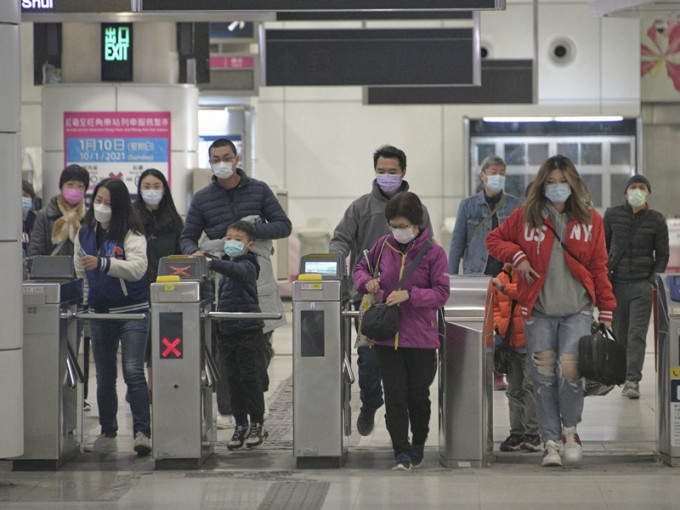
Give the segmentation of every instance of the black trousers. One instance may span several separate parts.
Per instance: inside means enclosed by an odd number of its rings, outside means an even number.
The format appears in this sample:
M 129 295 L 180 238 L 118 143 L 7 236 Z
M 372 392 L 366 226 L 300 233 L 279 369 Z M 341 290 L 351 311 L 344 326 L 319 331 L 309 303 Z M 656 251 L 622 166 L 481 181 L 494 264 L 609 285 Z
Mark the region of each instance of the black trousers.
M 391 438 L 395 457 L 402 453 L 409 453 L 411 445 L 424 445 L 428 435 L 431 412 L 431 405 L 429 389 L 435 377 L 437 366 L 437 351 L 433 349 L 398 348 L 375 345 L 379 368 L 383 384 L 386 413 L 386 426 Z M 409 440 L 409 423 L 412 435 L 412 444 Z
M 264 397 L 262 373 L 265 369 L 265 360 L 263 351 L 265 340 L 261 329 L 245 331 L 229 335 L 221 335 L 220 339 L 221 343 L 220 347 L 223 351 L 230 393 L 232 412 L 236 424 L 241 426 L 249 424 L 248 416 L 251 423 L 262 423 L 264 412 Z

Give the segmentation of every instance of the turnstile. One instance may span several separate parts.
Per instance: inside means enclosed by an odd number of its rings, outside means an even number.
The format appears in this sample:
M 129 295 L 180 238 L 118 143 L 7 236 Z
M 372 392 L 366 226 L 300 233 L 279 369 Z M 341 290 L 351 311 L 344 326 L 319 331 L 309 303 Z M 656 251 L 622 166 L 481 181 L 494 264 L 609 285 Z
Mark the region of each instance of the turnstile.
M 79 453 L 78 415 L 83 411 L 77 383 L 82 381 L 82 374 L 78 365 L 77 354 L 79 345 L 77 322 L 74 317 L 78 304 L 82 302 L 82 281 L 74 278 L 72 257 L 37 257 L 32 261 L 31 278 L 23 283 L 23 310 L 24 352 L 23 356 L 24 390 L 24 455 L 13 460 L 13 470 L 42 470 L 57 469 Z
M 216 436 L 216 425 L 212 405 L 213 380 L 217 375 L 211 355 L 211 323 L 204 319 L 209 312 L 212 300 L 211 284 L 207 279 L 207 271 L 204 257 L 165 257 L 159 262 L 159 281 L 151 284 L 151 340 L 153 405 L 152 410 L 152 454 L 157 468 L 191 468 L 200 467 L 214 451 Z
M 479 467 L 490 465 L 493 459 L 493 422 L 492 417 L 493 401 L 493 309 L 488 276 L 450 276 L 450 297 L 445 306 L 446 338 L 440 349 L 439 392 L 439 460 L 441 465 L 452 468 Z
M 658 385 L 657 396 L 657 441 L 659 456 L 664 463 L 673 466 L 680 466 L 680 274 L 667 274 L 657 276 L 658 290 L 658 350 L 657 381 Z
M 299 280 L 294 282 L 292 288 L 293 310 L 293 449 L 298 467 L 341 467 L 346 461 L 351 430 L 350 391 L 354 378 L 350 363 L 350 314 L 343 312 L 344 293 L 343 274 L 344 261 L 334 254 L 308 254 L 302 258 Z

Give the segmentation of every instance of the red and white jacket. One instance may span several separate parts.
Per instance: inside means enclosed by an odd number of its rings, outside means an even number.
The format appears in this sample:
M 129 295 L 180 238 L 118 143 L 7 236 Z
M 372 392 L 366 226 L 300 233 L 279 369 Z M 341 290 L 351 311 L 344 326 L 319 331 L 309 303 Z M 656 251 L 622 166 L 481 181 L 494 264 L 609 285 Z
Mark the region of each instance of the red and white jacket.
M 486 246 L 489 254 L 500 261 L 513 262 L 516 267 L 527 258 L 533 269 L 541 276 L 531 284 L 518 277 L 518 301 L 524 318 L 530 318 L 535 304 L 545 280 L 552 250 L 554 245 L 555 235 L 550 227 L 555 228 L 549 216 L 544 220 L 544 224 L 538 229 L 530 227 L 523 219 L 523 207 L 519 207 L 501 224 L 486 237 Z M 617 307 L 611 284 L 607 276 L 607 256 L 602 218 L 593 208 L 590 212 L 592 221 L 591 225 L 581 224 L 575 220 L 569 221 L 563 243 L 578 260 L 578 262 L 564 249 L 564 255 L 569 270 L 588 292 L 594 305 L 599 309 L 599 321 L 611 321 L 613 310 Z

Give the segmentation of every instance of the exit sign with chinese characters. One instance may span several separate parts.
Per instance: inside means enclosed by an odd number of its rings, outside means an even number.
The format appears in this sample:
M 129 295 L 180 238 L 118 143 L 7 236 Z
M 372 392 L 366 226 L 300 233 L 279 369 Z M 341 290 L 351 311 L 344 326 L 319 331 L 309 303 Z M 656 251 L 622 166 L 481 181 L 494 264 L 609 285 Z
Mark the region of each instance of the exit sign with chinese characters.
M 101 81 L 132 81 L 133 51 L 132 45 L 133 39 L 133 27 L 132 23 L 101 23 Z

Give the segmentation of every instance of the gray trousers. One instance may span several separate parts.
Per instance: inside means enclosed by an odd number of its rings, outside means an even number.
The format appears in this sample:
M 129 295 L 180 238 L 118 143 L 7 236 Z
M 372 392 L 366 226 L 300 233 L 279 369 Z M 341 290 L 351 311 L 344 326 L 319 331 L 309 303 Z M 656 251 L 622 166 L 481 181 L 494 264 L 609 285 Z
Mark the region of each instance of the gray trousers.
M 646 345 L 646 340 L 653 304 L 653 289 L 651 283 L 646 280 L 632 283 L 613 283 L 613 291 L 617 301 L 617 306 L 614 312 L 612 327 L 617 340 L 626 347 L 627 359 L 627 370 L 626 379 L 637 382 L 641 381 Z
M 536 405 L 533 390 L 533 382 L 527 354 L 510 350 L 510 369 L 506 377 L 507 384 L 506 391 L 506 397 L 508 398 L 510 425 L 510 435 L 539 435 Z

